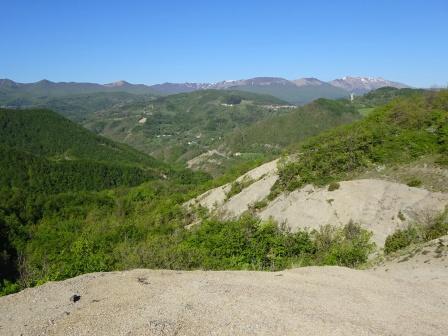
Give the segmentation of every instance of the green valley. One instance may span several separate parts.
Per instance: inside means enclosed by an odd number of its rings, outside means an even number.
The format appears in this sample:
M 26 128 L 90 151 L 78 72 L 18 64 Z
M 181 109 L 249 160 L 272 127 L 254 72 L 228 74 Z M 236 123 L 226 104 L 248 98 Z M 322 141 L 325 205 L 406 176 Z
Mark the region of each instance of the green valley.
M 234 91 L 204 90 L 109 107 L 86 115 L 85 126 L 100 133 L 163 157 L 163 162 L 125 144 L 118 143 L 96 134 L 53 112 L 41 109 L 0 109 L 1 169 L 0 219 L 2 282 L 1 289 L 4 294 L 51 280 L 59 280 L 85 273 L 133 268 L 278 270 L 294 266 L 317 265 L 341 265 L 356 267 L 363 265 L 374 248 L 369 230 L 351 221 L 342 227 L 327 226 L 312 230 L 302 228 L 291 231 L 274 220 L 260 219 L 257 214 L 270 205 L 271 199 L 286 190 L 291 191 L 309 183 L 319 186 L 350 178 L 374 166 L 415 162 L 423 157 L 430 157 L 433 164 L 444 167 L 447 155 L 445 141 L 447 118 L 446 92 L 395 91 L 384 98 L 377 98 L 376 93 L 355 101 L 319 99 L 303 107 L 292 107 L 273 97 Z M 235 218 L 222 217 L 200 206 L 193 211 L 183 206 L 186 202 L 215 187 L 230 183 L 231 187 L 224 201 L 229 202 L 270 177 L 265 174 L 247 183 L 234 179 L 268 159 L 277 157 L 286 150 L 290 158 L 279 166 L 278 177 L 270 196 L 248 207 L 248 211 Z M 210 150 L 235 154 L 222 165 L 217 178 L 183 168 L 181 163 Z M 358 111 L 363 108 L 384 104 L 364 118 Z
M 234 91 L 203 90 L 190 93 L 184 93 L 158 98 L 150 102 L 136 103 L 98 111 L 82 123 L 85 127 L 95 132 L 118 141 L 126 143 L 142 151 L 170 162 L 184 162 L 222 143 L 223 136 L 234 129 L 252 124 L 257 121 L 268 117 L 286 113 L 290 108 L 289 104 L 274 97 Z

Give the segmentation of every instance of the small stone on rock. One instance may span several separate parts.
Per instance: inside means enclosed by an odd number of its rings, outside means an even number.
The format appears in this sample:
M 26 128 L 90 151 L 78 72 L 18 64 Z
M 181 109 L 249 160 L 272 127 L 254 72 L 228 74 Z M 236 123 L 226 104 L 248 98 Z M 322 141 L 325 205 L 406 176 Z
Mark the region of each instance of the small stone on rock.
M 71 296 L 70 301 L 75 303 L 76 302 L 80 300 L 81 296 L 77 294 L 75 294 Z

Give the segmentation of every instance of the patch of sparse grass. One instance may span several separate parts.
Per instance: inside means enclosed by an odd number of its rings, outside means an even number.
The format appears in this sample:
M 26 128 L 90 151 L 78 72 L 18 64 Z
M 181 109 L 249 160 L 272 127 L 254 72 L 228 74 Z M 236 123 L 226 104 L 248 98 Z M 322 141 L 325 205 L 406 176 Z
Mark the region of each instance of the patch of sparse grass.
M 447 166 L 448 168 L 448 153 L 445 153 L 441 155 L 434 161 L 438 164 L 442 166 Z
M 371 112 L 373 112 L 375 108 L 362 108 L 358 109 L 358 112 L 364 117 L 368 116 Z
M 408 184 L 414 178 L 421 181 L 420 187 L 435 192 L 448 192 L 448 179 L 446 179 L 446 175 L 448 166 L 444 166 L 439 162 L 440 156 L 432 154 L 427 154 L 411 162 L 405 163 L 389 164 L 381 167 L 381 169 L 368 169 L 363 172 L 350 174 L 344 179 L 348 180 L 353 179 L 379 179 L 391 181 L 404 184 Z
M 239 181 L 235 181 L 231 184 L 231 188 L 227 194 L 226 195 L 226 201 L 235 195 L 239 194 L 241 191 L 249 186 L 256 181 L 253 180 L 253 179 L 246 177 Z
M 250 206 L 251 209 L 255 210 L 259 210 L 264 208 L 268 205 L 268 201 L 267 199 L 264 199 L 257 201 Z

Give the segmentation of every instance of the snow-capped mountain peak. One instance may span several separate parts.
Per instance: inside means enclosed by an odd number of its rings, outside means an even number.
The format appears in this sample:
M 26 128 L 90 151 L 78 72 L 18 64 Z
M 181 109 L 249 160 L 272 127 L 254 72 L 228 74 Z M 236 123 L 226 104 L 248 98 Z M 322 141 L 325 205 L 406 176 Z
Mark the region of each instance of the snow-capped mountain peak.
M 318 86 L 325 85 L 326 83 L 316 78 L 312 77 L 308 78 L 302 78 L 295 80 L 292 81 L 293 83 L 299 87 L 308 86 Z
M 131 84 L 123 80 L 118 80 L 120 81 L 111 82 L 113 83 L 104 84 L 104 86 L 111 87 L 122 87 L 128 85 L 129 85 Z
M 392 87 L 401 88 L 405 88 L 410 87 L 404 84 L 387 80 L 380 77 L 357 77 L 345 76 L 343 77 L 329 82 L 331 85 L 345 89 L 351 93 L 358 94 L 363 94 L 369 91 L 388 86 Z

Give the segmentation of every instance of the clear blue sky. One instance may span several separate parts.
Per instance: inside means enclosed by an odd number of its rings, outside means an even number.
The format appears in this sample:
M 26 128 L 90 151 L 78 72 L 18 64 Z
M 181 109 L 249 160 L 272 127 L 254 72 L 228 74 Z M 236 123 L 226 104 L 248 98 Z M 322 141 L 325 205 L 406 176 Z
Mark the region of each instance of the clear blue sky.
M 448 0 L 370 0 L 254 1 L 250 0 L 228 1 L 161 1 L 29 0 L 0 0 L 0 78 L 10 78 L 17 81 L 30 82 L 45 78 L 55 81 L 86 81 L 103 83 L 123 79 L 136 83 L 181 82 L 204 82 L 264 76 L 280 76 L 290 79 L 311 76 L 329 80 L 346 75 L 371 75 L 404 82 L 415 86 L 448 85 Z

